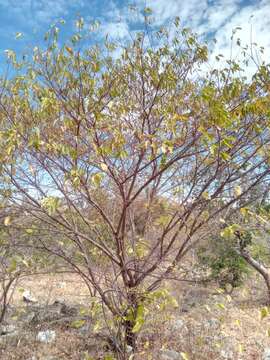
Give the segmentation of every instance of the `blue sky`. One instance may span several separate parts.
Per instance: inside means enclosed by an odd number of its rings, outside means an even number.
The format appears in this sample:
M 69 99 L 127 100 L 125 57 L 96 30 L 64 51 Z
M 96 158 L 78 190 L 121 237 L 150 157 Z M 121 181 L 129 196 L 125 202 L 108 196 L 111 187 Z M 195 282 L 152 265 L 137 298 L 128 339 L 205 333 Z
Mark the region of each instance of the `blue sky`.
M 51 23 L 61 18 L 66 20 L 64 33 L 70 32 L 74 27 L 75 18 L 79 13 L 88 22 L 97 18 L 101 23 L 101 32 L 115 38 L 125 39 L 131 30 L 137 26 L 140 19 L 135 20 L 128 10 L 128 4 L 136 5 L 141 9 L 147 6 L 153 8 L 156 22 L 161 25 L 178 15 L 182 22 L 200 34 L 209 34 L 216 37 L 218 41 L 214 52 L 228 55 L 230 50 L 230 37 L 232 29 L 237 26 L 243 27 L 238 33 L 243 43 L 250 43 L 251 35 L 253 40 L 266 48 L 266 57 L 270 55 L 270 0 L 189 0 L 185 1 L 179 0 L 135 0 L 131 2 L 122 0 L 14 0 L 0 0 L 0 61 L 3 67 L 4 49 L 11 49 L 19 51 L 28 46 L 35 46 L 41 43 L 42 36 Z M 15 40 L 16 32 L 24 33 L 21 39 Z

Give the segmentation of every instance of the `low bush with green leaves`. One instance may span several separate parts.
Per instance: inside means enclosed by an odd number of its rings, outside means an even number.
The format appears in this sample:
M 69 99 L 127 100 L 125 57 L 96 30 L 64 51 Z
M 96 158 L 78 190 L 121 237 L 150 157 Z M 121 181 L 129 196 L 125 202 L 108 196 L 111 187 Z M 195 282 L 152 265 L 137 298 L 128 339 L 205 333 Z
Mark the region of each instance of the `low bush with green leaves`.
M 205 270 L 211 272 L 207 279 L 217 281 L 219 285 L 222 289 L 226 289 L 229 287 L 233 289 L 242 285 L 245 278 L 249 271 L 249 268 L 246 262 L 238 252 L 237 249 L 237 245 L 235 239 L 228 239 L 221 236 L 211 237 L 206 245 L 201 247 L 198 252 L 199 266 Z

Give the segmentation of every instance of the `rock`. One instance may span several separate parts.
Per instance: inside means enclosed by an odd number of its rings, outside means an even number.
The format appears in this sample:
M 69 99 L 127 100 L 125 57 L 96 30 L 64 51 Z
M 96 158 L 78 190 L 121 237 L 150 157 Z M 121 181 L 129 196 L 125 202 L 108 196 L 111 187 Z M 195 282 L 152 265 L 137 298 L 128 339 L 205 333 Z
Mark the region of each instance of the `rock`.
M 91 329 L 91 325 L 89 321 L 85 321 L 85 324 L 82 326 L 78 328 L 78 330 L 82 335 L 86 335 L 88 336 L 89 334 Z
M 160 350 L 161 359 L 164 360 L 183 360 L 183 359 L 180 353 L 174 350 L 165 349 L 161 349 L 163 350 Z
M 220 328 L 220 321 L 218 319 L 212 318 L 214 319 L 210 319 L 205 322 L 205 326 L 208 328 L 215 329 L 215 330 Z
M 187 328 L 184 320 L 180 319 L 176 319 L 172 321 L 171 321 L 166 329 L 166 335 L 177 335 L 181 333 L 182 334 L 187 331 Z
M 29 290 L 25 290 L 23 293 L 23 301 L 28 304 L 33 304 L 38 302 L 36 298 L 34 298 Z
M 175 331 L 183 330 L 184 326 L 185 328 L 185 323 L 184 321 L 180 319 L 176 319 L 171 325 L 171 329 Z
M 37 315 L 35 311 L 29 311 L 31 312 L 27 312 L 26 314 L 22 314 L 24 315 L 20 318 L 25 322 L 29 324 L 34 323 L 35 323 L 36 317 Z
M 61 289 L 65 288 L 66 286 L 66 282 L 61 282 L 57 284 L 57 287 Z
M 126 350 L 128 354 L 133 352 L 133 348 L 129 345 L 127 345 Z
M 0 345 L 7 346 L 7 344 L 14 346 L 16 346 L 18 341 L 19 332 L 17 327 L 14 325 L 0 325 Z
M 9 334 L 16 332 L 17 329 L 15 325 L 1 325 L 0 328 L 0 334 L 1 336 Z
M 58 321 L 64 318 L 71 317 L 77 314 L 77 310 L 67 306 L 65 304 L 58 302 L 56 302 L 52 304 L 44 307 L 38 307 L 36 306 L 31 309 L 33 311 L 29 313 L 29 322 L 37 324 L 41 323 L 52 322 Z
M 48 343 L 50 343 L 54 341 L 56 337 L 56 335 L 55 331 L 51 330 L 45 330 L 47 331 L 42 331 L 38 332 L 37 336 L 37 340 L 41 342 Z
M 235 359 L 233 351 L 227 350 L 228 351 L 224 350 L 221 350 L 220 354 L 222 358 L 222 359 L 231 360 Z
M 0 339 L 0 347 L 3 346 L 17 346 L 19 339 L 19 331 L 16 329 L 13 330 L 15 331 L 4 333 L 6 334 L 1 334 Z
M 74 316 L 77 315 L 78 311 L 76 308 L 68 306 L 64 303 L 58 300 L 56 300 L 53 304 L 48 307 L 51 309 L 55 309 L 60 313 L 64 315 Z
M 264 351 L 263 355 L 262 356 L 262 360 L 270 360 L 270 348 L 266 348 Z

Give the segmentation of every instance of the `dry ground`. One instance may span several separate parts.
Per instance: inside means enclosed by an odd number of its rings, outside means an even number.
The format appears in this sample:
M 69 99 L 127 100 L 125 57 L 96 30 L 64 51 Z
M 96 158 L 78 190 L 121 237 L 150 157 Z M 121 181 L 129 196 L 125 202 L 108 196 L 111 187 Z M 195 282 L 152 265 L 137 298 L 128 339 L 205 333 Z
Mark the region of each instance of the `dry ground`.
M 234 292 L 231 296 L 219 293 L 214 287 L 205 288 L 200 285 L 188 285 L 181 283 L 170 283 L 171 289 L 178 301 L 179 308 L 169 312 L 170 320 L 166 321 L 164 316 L 155 311 L 158 316 L 152 318 L 142 335 L 142 346 L 139 353 L 134 359 L 159 360 L 161 348 L 171 349 L 186 353 L 189 360 L 223 360 L 256 360 L 261 359 L 264 349 L 270 346 L 270 315 L 261 320 L 260 311 L 266 304 L 266 297 L 263 284 L 260 279 L 254 276 L 245 287 Z M 90 328 L 89 332 L 84 333 L 65 324 L 57 324 L 43 323 L 31 328 L 26 326 L 23 332 L 17 336 L 0 342 L 0 359 L 7 360 L 39 360 L 48 359 L 59 360 L 63 359 L 88 360 L 90 354 L 95 359 L 104 359 L 106 350 L 104 343 L 96 338 Z M 47 305 L 59 300 L 67 304 L 78 308 L 88 306 L 89 298 L 87 289 L 83 282 L 75 274 L 60 274 L 24 278 L 18 285 L 13 295 L 12 307 L 27 314 L 28 308 L 22 301 L 22 289 L 29 289 L 38 300 L 40 304 Z M 39 343 L 36 339 L 37 331 L 51 329 L 56 330 L 56 340 L 50 344 Z M 14 315 L 12 322 L 16 322 Z

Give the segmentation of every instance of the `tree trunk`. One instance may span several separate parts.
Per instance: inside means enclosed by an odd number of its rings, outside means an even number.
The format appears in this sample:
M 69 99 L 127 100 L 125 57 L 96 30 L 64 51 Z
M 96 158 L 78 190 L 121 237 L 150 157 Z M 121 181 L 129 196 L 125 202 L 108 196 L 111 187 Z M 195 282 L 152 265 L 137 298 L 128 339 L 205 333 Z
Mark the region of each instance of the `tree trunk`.
M 264 279 L 267 287 L 268 297 L 268 303 L 270 303 L 270 273 L 268 269 L 262 264 L 253 258 L 250 254 L 246 249 L 242 249 L 240 253 L 241 255 L 246 261 L 249 265 L 253 267 L 256 271 L 260 273 Z
M 133 331 L 136 321 L 138 309 L 138 304 L 134 289 L 130 289 L 130 291 L 127 297 L 129 306 L 129 311 L 131 311 L 132 317 L 132 318 L 127 319 L 124 321 L 125 339 L 125 344 L 128 346 L 132 347 L 133 351 L 136 349 L 137 345 L 137 339 L 138 337 L 136 332 L 134 333 Z
M 127 346 L 131 346 L 135 351 L 137 344 L 137 334 L 132 331 L 133 328 L 135 324 L 134 325 L 134 321 L 127 320 L 124 324 L 125 328 L 125 341 Z
M 2 290 L 2 295 L 0 299 L 0 308 L 1 306 L 0 315 L 0 323 L 2 323 L 4 319 L 6 312 L 8 304 L 8 294 L 11 287 L 16 278 L 12 278 L 8 280 L 7 283 L 3 279 Z

